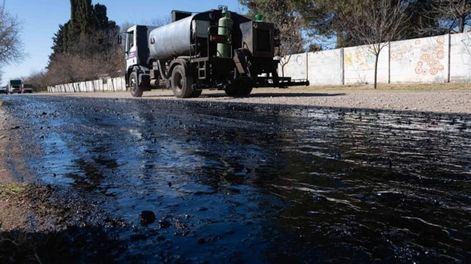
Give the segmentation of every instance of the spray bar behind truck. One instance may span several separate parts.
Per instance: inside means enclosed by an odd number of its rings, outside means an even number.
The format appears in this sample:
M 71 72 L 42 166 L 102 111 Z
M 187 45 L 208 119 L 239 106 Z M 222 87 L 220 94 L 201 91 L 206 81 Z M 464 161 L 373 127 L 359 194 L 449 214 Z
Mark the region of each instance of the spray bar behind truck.
M 276 87 L 285 88 L 291 86 L 309 85 L 308 80 L 292 80 L 291 78 L 278 76 L 279 61 L 275 59 L 275 54 L 279 47 L 279 33 L 274 24 L 259 20 L 254 21 L 246 17 L 223 8 L 195 14 L 176 11 L 172 12 L 172 23 L 159 27 L 137 25 L 128 29 L 126 36 L 126 83 L 133 96 L 138 97 L 142 96 L 144 91 L 163 86 L 171 88 L 175 96 L 181 98 L 199 97 L 204 89 L 216 89 L 225 90 L 227 95 L 237 97 L 249 96 L 253 88 L 262 87 Z

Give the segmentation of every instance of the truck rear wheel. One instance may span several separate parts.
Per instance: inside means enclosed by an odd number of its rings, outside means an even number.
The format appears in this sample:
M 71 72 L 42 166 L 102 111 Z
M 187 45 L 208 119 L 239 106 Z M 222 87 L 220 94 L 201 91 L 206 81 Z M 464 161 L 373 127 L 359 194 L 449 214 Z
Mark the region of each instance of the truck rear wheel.
M 225 89 L 226 95 L 233 97 L 248 97 L 251 93 L 253 89 L 252 85 L 249 83 L 245 81 L 236 81 L 230 85 Z
M 143 93 L 143 88 L 139 86 L 138 77 L 136 72 L 132 72 L 130 75 L 129 84 L 131 95 L 134 97 L 142 97 Z
M 200 95 L 201 94 L 197 94 L 197 90 L 194 91 L 192 85 L 193 87 L 193 81 L 191 77 L 187 75 L 184 66 L 180 65 L 178 65 L 172 70 L 171 83 L 172 91 L 177 98 L 187 98 L 196 97 Z

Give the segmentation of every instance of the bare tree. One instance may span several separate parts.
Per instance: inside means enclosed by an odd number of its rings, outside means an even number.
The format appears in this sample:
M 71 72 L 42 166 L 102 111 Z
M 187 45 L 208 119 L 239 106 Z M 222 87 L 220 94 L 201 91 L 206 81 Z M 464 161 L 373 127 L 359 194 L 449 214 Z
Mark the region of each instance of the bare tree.
M 22 58 L 23 55 L 22 50 L 22 45 L 19 34 L 20 32 L 20 25 L 18 21 L 15 17 L 10 16 L 6 11 L 3 6 L 0 6 L 0 64 L 9 63 Z
M 466 25 L 471 25 L 471 0 L 434 0 L 433 2 L 434 8 L 433 12 L 435 13 L 434 15 L 440 19 L 442 24 L 446 26 L 448 32 L 455 33 L 464 33 Z
M 281 23 L 274 22 L 276 23 L 280 32 L 280 44 L 278 54 L 281 58 L 280 63 L 282 76 L 284 77 L 285 71 L 285 67 L 290 61 L 293 54 L 298 53 L 303 51 L 303 41 L 300 30 L 301 26 L 300 20 L 296 17 L 292 16 L 284 17 L 279 16 L 276 20 Z
M 351 37 L 356 42 L 366 45 L 368 50 L 375 56 L 374 77 L 374 88 L 377 89 L 378 71 L 378 63 L 381 52 L 388 44 L 391 41 L 401 38 L 406 28 L 404 25 L 408 22 L 409 17 L 405 11 L 407 7 L 407 3 L 399 0 L 356 0 L 352 5 L 353 9 L 351 15 L 343 14 L 343 21 L 341 21 L 345 27 L 349 27 L 351 33 Z
M 47 77 L 47 72 L 45 71 L 37 71 L 39 72 L 35 72 L 31 73 L 29 76 L 23 78 L 25 85 L 31 85 L 34 91 L 36 92 L 47 91 L 48 82 Z
M 291 59 L 292 54 L 298 53 L 304 51 L 304 43 L 301 32 L 301 20 L 299 15 L 294 8 L 293 1 L 287 0 L 239 0 L 242 4 L 248 7 L 250 11 L 249 15 L 253 17 L 258 14 L 263 15 L 268 21 L 273 23 L 278 27 L 280 47 L 276 52 L 281 58 L 280 64 L 283 77 L 284 75 L 284 69 Z

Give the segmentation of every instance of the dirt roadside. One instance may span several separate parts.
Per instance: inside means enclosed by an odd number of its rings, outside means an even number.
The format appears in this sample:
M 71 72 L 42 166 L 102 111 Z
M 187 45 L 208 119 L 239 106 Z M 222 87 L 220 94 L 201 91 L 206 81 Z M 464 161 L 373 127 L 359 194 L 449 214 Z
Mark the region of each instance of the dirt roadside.
M 406 111 L 411 111 L 445 113 L 458 113 L 471 114 L 471 84 L 440 84 L 438 85 L 385 85 L 376 90 L 369 86 L 335 87 L 295 87 L 287 89 L 275 89 L 271 88 L 255 89 L 251 96 L 247 98 L 235 98 L 227 97 L 223 91 L 204 91 L 202 97 L 195 99 L 186 99 L 197 101 L 231 102 L 257 104 L 276 104 L 344 108 L 372 109 Z M 96 97 L 103 98 L 132 98 L 127 92 L 105 93 L 55 94 L 52 95 L 59 96 Z M 145 93 L 143 99 L 152 100 L 176 100 L 170 90 L 154 90 Z
M 26 191 L 26 185 L 16 183 L 15 179 L 8 168 L 9 168 L 8 162 L 10 159 L 11 152 L 8 151 L 11 145 L 10 131 L 11 127 L 10 128 L 7 122 L 8 118 L 7 114 L 4 110 L 6 103 L 0 100 L 0 230 L 11 230 L 20 227 L 26 227 L 26 220 L 28 213 L 28 209 L 26 209 L 25 202 L 19 196 Z
M 16 230 L 21 230 L 27 232 L 50 231 L 55 231 L 63 229 L 69 226 L 79 226 L 83 223 L 103 222 L 105 217 L 100 217 L 100 214 L 94 211 L 94 207 L 87 203 L 80 193 L 72 193 L 65 189 L 55 186 L 50 186 L 42 184 L 38 184 L 32 179 L 31 174 L 25 162 L 24 155 L 32 150 L 24 147 L 21 141 L 28 139 L 28 134 L 22 130 L 23 128 L 14 122 L 12 118 L 5 109 L 10 102 L 0 100 L 0 232 L 6 232 Z M 93 221 L 89 220 L 93 217 Z
M 8 143 L 8 137 L 6 125 L 6 121 L 7 117 L 5 112 L 4 112 L 2 108 L 5 103 L 4 102 L 0 100 L 0 183 L 4 183 L 9 182 L 12 180 L 8 172 L 6 164 L 6 151 Z
M 9 117 L 4 109 L 7 104 L 7 102 L 0 100 L 0 231 L 12 230 L 20 228 L 25 229 L 29 228 L 28 219 L 31 215 L 31 204 L 25 196 L 32 189 L 26 184 L 19 183 L 11 171 L 11 162 L 15 160 L 22 160 L 20 159 L 15 159 L 21 154 L 18 148 L 13 147 L 14 143 L 12 142 L 14 139 L 11 132 L 13 128 L 9 122 Z

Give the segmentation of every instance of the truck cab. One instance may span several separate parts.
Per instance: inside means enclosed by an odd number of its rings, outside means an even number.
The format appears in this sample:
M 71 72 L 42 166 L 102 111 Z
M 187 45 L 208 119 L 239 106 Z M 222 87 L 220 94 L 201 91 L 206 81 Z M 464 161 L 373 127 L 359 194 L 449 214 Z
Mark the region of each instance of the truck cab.
M 18 94 L 23 92 L 24 85 L 22 80 L 18 79 L 14 80 L 10 80 L 9 82 L 8 89 L 8 93 L 12 94 L 16 93 Z
M 141 91 L 131 89 L 132 96 L 138 97 L 142 96 L 142 91 L 149 91 L 151 88 L 149 78 L 145 78 L 149 72 L 148 68 L 146 67 L 149 56 L 148 36 L 150 31 L 156 28 L 152 26 L 136 25 L 129 28 L 126 33 L 125 46 L 126 73 L 125 77 L 128 87 L 135 87 L 139 83 L 146 83 L 146 85 L 141 85 Z M 132 74 L 134 72 L 137 74 Z

